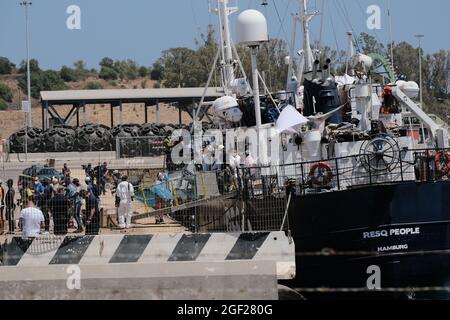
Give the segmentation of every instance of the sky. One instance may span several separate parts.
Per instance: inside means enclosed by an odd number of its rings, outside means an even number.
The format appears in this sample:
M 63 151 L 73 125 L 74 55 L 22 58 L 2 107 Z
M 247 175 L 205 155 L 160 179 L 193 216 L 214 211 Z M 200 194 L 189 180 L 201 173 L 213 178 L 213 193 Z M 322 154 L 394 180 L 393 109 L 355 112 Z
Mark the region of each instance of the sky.
M 141 65 L 150 66 L 161 54 L 163 50 L 174 47 L 186 47 L 195 48 L 195 39 L 205 32 L 209 23 L 217 25 L 217 15 L 208 12 L 208 1 L 215 8 L 217 0 L 43 0 L 32 0 L 33 3 L 29 10 L 30 36 L 30 56 L 39 60 L 41 68 L 59 69 L 63 65 L 71 66 L 76 60 L 84 60 L 89 68 L 98 68 L 98 62 L 106 56 L 116 59 L 133 59 Z M 450 35 L 444 33 L 450 31 L 450 0 L 391 0 L 392 30 L 394 42 L 407 41 L 417 46 L 414 34 L 421 33 L 425 35 L 422 46 L 425 52 L 430 53 L 443 49 L 450 50 Z M 324 0 L 323 43 L 331 47 L 345 50 L 347 46 L 346 32 L 352 29 L 355 33 L 366 32 L 377 37 L 382 42 L 388 42 L 389 28 L 387 13 L 387 4 L 389 0 Z M 5 56 L 18 65 L 25 56 L 25 20 L 24 7 L 19 5 L 20 0 L 0 0 L 0 56 Z M 230 0 L 231 5 L 238 4 L 240 11 L 250 8 L 260 10 L 267 17 L 270 37 L 284 39 L 290 42 L 292 26 L 290 14 L 298 11 L 298 2 L 294 0 L 267 0 L 268 6 L 261 6 L 262 0 Z M 70 14 L 65 12 L 70 5 L 77 5 L 81 11 L 81 30 L 69 30 L 65 23 Z M 367 29 L 367 20 L 370 16 L 366 12 L 369 5 L 378 5 L 381 10 L 381 29 L 374 31 Z M 312 23 L 312 39 L 319 40 L 321 17 L 316 17 Z M 309 0 L 310 9 L 321 9 L 321 0 Z M 231 16 L 232 36 L 236 39 L 234 28 L 238 14 Z M 301 50 L 301 33 L 299 30 L 296 48 Z

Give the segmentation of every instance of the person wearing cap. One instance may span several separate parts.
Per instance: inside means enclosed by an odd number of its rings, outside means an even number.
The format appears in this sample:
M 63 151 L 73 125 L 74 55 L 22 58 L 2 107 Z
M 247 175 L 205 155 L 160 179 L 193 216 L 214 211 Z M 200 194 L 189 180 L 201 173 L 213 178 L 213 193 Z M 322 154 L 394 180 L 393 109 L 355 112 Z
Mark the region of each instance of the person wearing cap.
M 388 86 L 384 87 L 383 100 L 381 111 L 384 114 L 392 114 L 399 113 L 397 102 L 395 98 L 392 93 L 392 87 Z
M 121 178 L 122 182 L 118 186 L 116 192 L 117 195 L 120 199 L 118 211 L 119 217 L 119 227 L 122 229 L 127 228 L 127 229 L 131 227 L 131 219 L 133 211 L 132 208 L 132 202 L 134 199 L 134 188 L 132 184 L 127 181 L 128 177 L 126 175 Z
M 75 178 L 72 182 L 73 183 L 69 184 L 67 192 L 70 203 L 73 216 L 77 224 L 77 230 L 74 232 L 78 233 L 83 231 L 82 223 L 81 218 L 81 187 L 79 179 Z
M 3 234 L 4 222 L 4 212 L 5 206 L 4 201 L 5 195 L 5 191 L 2 185 L 4 181 L 0 180 L 0 235 Z

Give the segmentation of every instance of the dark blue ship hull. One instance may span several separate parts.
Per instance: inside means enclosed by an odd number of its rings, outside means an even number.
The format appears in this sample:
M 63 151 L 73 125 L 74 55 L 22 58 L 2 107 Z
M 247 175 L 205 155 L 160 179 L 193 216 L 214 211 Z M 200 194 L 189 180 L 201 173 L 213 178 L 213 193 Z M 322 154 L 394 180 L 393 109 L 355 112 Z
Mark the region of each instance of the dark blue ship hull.
M 289 209 L 289 221 L 296 248 L 297 278 L 288 285 L 297 288 L 315 288 L 319 287 L 360 289 L 356 294 L 360 296 L 376 291 L 364 290 L 374 282 L 368 278 L 375 273 L 368 268 L 374 266 L 379 267 L 381 288 L 417 288 L 383 292 L 405 297 L 411 292 L 415 292 L 415 297 L 443 297 L 450 292 L 441 289 L 428 287 L 450 287 L 450 181 L 417 183 L 413 182 L 370 186 L 341 191 L 292 197 Z

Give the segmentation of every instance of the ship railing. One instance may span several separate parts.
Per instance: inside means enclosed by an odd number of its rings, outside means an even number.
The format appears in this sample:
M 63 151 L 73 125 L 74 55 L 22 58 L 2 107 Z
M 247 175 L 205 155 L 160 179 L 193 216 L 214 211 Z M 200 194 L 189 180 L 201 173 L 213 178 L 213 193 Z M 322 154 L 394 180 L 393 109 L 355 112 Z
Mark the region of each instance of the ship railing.
M 345 190 L 383 184 L 398 183 L 418 181 L 435 181 L 448 180 L 450 176 L 450 149 L 404 149 L 396 154 L 387 156 L 371 154 L 361 154 L 336 158 L 303 162 L 292 164 L 283 164 L 242 169 L 244 176 L 248 179 L 247 183 L 250 187 L 249 192 L 251 197 L 263 196 L 286 193 L 288 189 L 294 191 L 298 195 L 306 195 L 312 193 L 319 193 Z

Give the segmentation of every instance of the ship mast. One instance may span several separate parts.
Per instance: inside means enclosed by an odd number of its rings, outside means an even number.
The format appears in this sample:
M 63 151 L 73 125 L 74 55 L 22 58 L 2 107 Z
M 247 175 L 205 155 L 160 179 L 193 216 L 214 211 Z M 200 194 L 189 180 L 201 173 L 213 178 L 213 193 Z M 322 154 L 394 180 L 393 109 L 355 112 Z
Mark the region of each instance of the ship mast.
M 302 73 L 312 71 L 313 63 L 314 60 L 311 48 L 310 33 L 310 29 L 309 24 L 311 20 L 318 13 L 316 12 L 309 14 L 307 10 L 307 0 L 299 0 L 300 10 L 301 14 L 300 15 L 302 21 L 303 29 L 303 42 L 304 58 L 305 62 L 304 66 L 305 70 L 298 69 L 297 79 L 301 79 Z
M 292 76 L 293 56 L 295 45 L 297 25 L 296 27 L 297 21 L 301 22 L 303 31 L 303 49 L 298 52 L 300 56 L 300 62 L 297 69 L 296 79 L 300 84 L 302 83 L 303 75 L 306 72 L 312 71 L 313 67 L 314 59 L 311 47 L 310 32 L 310 22 L 312 18 L 318 15 L 318 11 L 313 11 L 312 13 L 308 13 L 308 0 L 298 0 L 299 6 L 299 14 L 293 15 L 293 30 L 291 48 L 291 53 L 289 63 L 288 77 L 287 81 L 289 90 L 289 85 L 292 81 Z
M 230 32 L 229 21 L 229 16 L 234 13 L 238 11 L 238 7 L 228 7 L 229 0 L 218 0 L 218 11 L 220 27 L 220 33 L 221 39 L 220 48 L 222 55 L 222 59 L 223 73 L 224 87 L 228 95 L 232 92 L 232 86 L 235 79 L 234 68 L 233 50 Z

